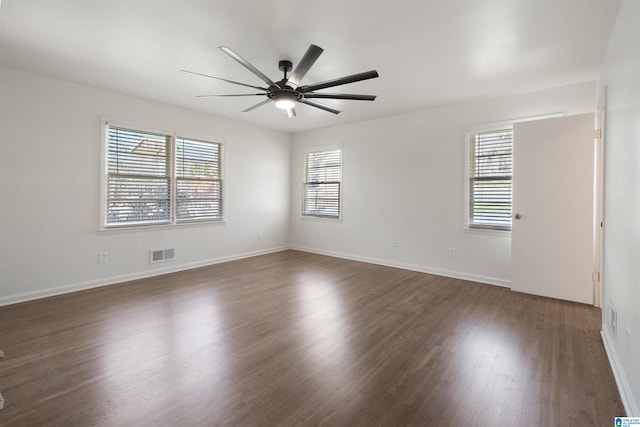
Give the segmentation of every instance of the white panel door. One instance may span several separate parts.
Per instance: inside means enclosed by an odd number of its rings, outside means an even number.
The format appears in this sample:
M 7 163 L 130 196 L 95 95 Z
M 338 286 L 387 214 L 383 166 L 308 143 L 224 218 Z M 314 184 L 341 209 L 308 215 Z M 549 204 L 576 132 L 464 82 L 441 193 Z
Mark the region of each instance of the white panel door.
M 519 123 L 514 125 L 513 209 L 514 216 L 512 231 L 512 290 L 522 292 L 590 304 L 594 303 L 592 275 L 593 256 L 594 130 L 594 114 L 587 114 Z

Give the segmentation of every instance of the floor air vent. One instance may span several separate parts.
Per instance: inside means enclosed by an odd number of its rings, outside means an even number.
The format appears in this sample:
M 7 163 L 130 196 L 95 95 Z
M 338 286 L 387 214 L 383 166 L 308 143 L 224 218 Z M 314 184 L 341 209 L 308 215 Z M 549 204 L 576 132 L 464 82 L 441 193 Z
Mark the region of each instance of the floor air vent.
M 169 248 L 167 249 L 154 249 L 150 250 L 150 263 L 156 263 L 170 261 L 175 259 L 175 248 Z

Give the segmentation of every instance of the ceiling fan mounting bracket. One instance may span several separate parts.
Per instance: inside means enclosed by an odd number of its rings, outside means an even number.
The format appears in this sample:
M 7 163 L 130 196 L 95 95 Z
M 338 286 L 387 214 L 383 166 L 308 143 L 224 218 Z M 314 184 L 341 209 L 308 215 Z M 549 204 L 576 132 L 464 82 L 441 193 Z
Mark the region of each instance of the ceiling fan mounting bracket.
M 285 74 L 289 72 L 293 69 L 293 65 L 291 61 L 287 60 L 280 60 L 278 66 L 279 70 L 284 72 Z

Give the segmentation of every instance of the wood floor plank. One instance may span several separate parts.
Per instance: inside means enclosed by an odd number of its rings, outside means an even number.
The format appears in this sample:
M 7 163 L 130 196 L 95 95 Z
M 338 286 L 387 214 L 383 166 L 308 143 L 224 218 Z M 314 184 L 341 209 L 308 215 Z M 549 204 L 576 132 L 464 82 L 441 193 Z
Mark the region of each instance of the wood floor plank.
M 0 346 L 7 355 L 0 362 L 0 388 L 6 404 L 0 415 L 0 426 L 197 426 L 312 425 L 343 426 L 410 425 L 420 426 L 561 425 L 603 426 L 624 413 L 599 335 L 600 311 L 593 307 L 512 292 L 504 288 L 294 251 L 277 253 L 0 308 Z

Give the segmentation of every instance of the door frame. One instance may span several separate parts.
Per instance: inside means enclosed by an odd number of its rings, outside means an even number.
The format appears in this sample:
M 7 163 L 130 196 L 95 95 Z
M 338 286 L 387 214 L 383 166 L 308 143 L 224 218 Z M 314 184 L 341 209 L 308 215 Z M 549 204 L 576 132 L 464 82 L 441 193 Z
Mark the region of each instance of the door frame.
M 594 119 L 594 234 L 593 262 L 594 302 L 594 306 L 602 308 L 603 304 L 604 282 L 604 226 L 604 153 L 605 133 L 606 87 L 602 87 L 596 105 Z

